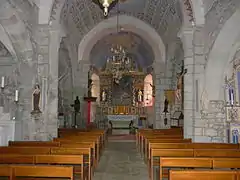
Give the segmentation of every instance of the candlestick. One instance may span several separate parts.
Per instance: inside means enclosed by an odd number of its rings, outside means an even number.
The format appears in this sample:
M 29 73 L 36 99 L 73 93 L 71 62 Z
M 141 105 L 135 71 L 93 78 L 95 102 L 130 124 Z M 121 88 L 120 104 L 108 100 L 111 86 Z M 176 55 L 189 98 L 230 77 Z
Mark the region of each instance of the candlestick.
M 4 88 L 5 84 L 5 77 L 3 75 L 1 78 L 1 88 Z
M 15 102 L 18 102 L 19 98 L 19 91 L 17 90 L 15 90 Z

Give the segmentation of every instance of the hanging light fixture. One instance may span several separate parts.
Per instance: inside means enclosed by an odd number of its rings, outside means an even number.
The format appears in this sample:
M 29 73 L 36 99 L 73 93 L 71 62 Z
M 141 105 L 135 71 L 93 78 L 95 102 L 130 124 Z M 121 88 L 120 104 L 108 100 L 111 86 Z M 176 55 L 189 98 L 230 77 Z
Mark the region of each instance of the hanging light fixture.
M 104 16 L 107 17 L 110 10 L 117 4 L 119 0 L 91 0 L 96 4 L 102 9 L 103 9 L 104 13 Z

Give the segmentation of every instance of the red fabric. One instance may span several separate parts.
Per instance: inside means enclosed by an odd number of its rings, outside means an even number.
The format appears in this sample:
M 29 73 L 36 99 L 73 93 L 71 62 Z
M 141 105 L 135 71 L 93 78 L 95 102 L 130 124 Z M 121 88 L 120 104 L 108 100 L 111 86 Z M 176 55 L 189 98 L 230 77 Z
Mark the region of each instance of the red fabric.
M 91 101 L 88 101 L 87 112 L 87 125 L 89 125 L 91 121 Z

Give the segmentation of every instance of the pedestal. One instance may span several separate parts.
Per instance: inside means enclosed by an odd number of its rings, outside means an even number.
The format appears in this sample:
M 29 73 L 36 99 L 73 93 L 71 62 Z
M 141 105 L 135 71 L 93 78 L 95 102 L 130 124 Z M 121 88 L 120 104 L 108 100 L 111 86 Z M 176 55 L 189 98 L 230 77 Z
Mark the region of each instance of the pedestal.
M 92 102 L 96 102 L 97 97 L 84 97 L 84 101 L 88 102 L 87 103 L 87 124 L 88 126 L 91 122 L 91 104 Z

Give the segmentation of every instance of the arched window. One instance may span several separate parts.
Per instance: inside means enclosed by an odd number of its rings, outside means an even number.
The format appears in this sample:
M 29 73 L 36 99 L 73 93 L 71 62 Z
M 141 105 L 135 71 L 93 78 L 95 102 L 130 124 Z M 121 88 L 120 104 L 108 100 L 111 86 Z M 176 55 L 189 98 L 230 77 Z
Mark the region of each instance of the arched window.
M 149 74 L 145 77 L 144 82 L 144 106 L 152 106 L 153 104 L 153 79 L 151 74 Z
M 99 104 L 100 100 L 100 80 L 98 75 L 94 73 L 94 75 L 93 73 L 91 77 L 92 81 L 92 87 L 91 92 L 93 97 L 97 97 L 97 100 L 96 100 Z

